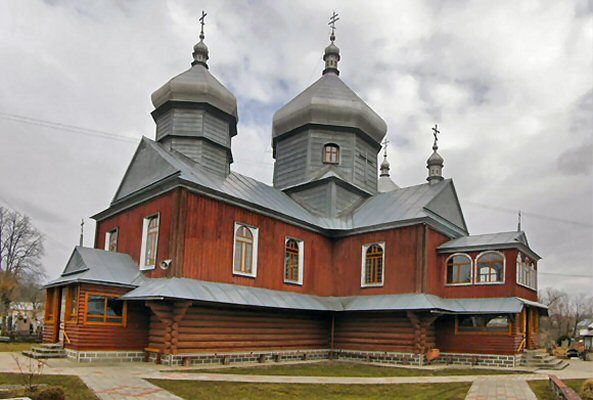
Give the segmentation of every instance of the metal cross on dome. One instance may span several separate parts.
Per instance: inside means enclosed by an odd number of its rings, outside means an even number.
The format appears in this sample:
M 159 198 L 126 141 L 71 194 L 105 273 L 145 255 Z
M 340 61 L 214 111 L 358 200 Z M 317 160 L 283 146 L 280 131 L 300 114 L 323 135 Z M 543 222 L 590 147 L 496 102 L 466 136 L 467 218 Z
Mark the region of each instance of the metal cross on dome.
M 328 23 L 332 30 L 331 35 L 334 36 L 335 30 L 335 24 L 340 18 L 339 19 L 339 14 L 335 12 L 335 9 L 332 14 Z
M 389 142 L 390 144 L 390 142 L 386 137 L 382 143 L 383 147 L 384 145 L 384 152 L 386 158 L 387 155 L 387 146 Z
M 436 123 L 435 125 L 432 129 L 434 138 L 434 146 L 436 146 L 437 145 L 438 137 L 437 135 L 441 132 L 438 129 L 438 127 Z
M 204 34 L 205 17 L 207 16 L 207 12 L 206 14 L 204 10 L 202 10 L 202 13 L 200 18 L 199 19 L 201 26 L 201 36 L 205 35 Z

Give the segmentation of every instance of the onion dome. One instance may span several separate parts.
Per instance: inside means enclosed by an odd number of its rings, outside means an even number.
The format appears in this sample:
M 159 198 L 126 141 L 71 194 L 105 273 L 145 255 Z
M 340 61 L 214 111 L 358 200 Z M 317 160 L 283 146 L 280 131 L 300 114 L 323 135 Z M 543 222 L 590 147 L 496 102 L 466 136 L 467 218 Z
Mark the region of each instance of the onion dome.
M 390 164 L 387 158 L 387 152 L 386 141 L 385 146 L 384 158 L 380 166 L 380 175 L 378 180 L 377 185 L 378 192 L 383 193 L 392 191 L 400 187 L 390 178 Z
M 442 156 L 437 152 L 438 148 L 437 141 L 438 141 L 437 134 L 440 133 L 437 129 L 437 125 L 433 128 L 434 134 L 434 142 L 432 148 L 433 152 L 427 161 L 427 168 L 429 172 L 427 179 L 430 183 L 435 183 L 440 181 L 444 179 L 442 175 L 442 171 L 444 164 L 444 160 Z
M 156 110 L 168 101 L 190 102 L 197 103 L 207 103 L 232 116 L 238 119 L 237 104 L 235 96 L 209 72 L 208 65 L 209 53 L 208 48 L 204 42 L 204 35 L 203 30 L 200 34 L 200 40 L 193 48 L 191 68 L 173 78 L 166 83 L 152 94 L 151 99 Z
M 386 133 L 387 127 L 385 121 L 366 104 L 362 99 L 339 78 L 338 62 L 340 58 L 339 48 L 334 44 L 335 36 L 332 31 L 330 46 L 326 47 L 324 55 L 325 66 L 322 77 L 281 108 L 273 116 L 273 139 L 302 126 L 310 124 L 316 124 L 360 129 L 379 144 Z

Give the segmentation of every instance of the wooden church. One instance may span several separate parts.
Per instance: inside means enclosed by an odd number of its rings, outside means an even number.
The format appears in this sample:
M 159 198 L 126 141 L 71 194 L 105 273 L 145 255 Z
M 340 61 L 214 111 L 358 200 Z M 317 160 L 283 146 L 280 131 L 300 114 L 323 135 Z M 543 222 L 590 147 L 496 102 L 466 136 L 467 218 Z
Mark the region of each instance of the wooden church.
M 530 247 L 524 232 L 516 231 L 471 236 L 468 232 L 452 179 L 443 179 L 443 158 L 439 155 L 436 134 L 425 183 L 399 188 L 390 178 L 387 157 L 377 166 L 387 125 L 339 76 L 340 53 L 333 31 L 323 56 L 325 67 L 320 78 L 277 111 L 273 117 L 272 146 L 275 161 L 272 187 L 232 170 L 231 141 L 237 132 L 237 98 L 210 73 L 202 24 L 199 43 L 194 46 L 191 67 L 152 93 L 155 140 L 143 137 L 109 207 L 93 217 L 97 222 L 94 248 L 76 246 L 61 276 L 48 283 L 43 342 L 62 345 L 67 356 L 82 362 L 99 360 L 150 361 L 171 365 L 325 359 L 340 359 L 414 365 L 436 362 L 485 365 L 516 366 L 525 350 L 536 347 L 539 315 L 547 311 L 537 300 L 537 263 L 540 258 Z

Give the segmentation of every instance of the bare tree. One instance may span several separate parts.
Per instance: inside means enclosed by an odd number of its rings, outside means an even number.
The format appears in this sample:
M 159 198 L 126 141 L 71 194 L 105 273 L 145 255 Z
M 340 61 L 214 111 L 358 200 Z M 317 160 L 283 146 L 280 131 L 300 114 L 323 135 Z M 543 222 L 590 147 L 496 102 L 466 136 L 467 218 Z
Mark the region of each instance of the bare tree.
M 582 293 L 577 295 L 572 296 L 569 303 L 569 312 L 572 319 L 572 330 L 571 328 L 572 337 L 576 337 L 578 332 L 578 327 L 579 323 L 589 318 L 593 317 L 593 297 L 588 297 Z
M 44 251 L 43 243 L 44 237 L 31 223 L 28 217 L 15 211 L 0 207 L 0 315 L 2 319 L 2 332 L 7 332 L 7 317 L 11 303 L 21 282 L 39 280 L 43 275 L 43 270 L 40 261 Z

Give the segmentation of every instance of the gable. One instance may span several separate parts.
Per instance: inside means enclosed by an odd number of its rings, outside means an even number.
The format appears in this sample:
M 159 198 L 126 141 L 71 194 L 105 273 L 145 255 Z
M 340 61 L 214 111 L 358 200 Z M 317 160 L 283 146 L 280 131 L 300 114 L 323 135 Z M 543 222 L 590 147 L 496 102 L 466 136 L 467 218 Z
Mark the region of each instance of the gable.
M 62 273 L 62 276 L 74 274 L 83 272 L 89 269 L 79 252 L 78 253 L 77 248 L 75 248 Z
M 453 183 L 451 182 L 443 188 L 424 208 L 434 213 L 467 232 L 467 228 L 455 189 Z
M 112 201 L 113 202 L 117 201 L 151 184 L 161 180 L 180 171 L 175 168 L 167 161 L 147 143 L 147 139 L 143 138 L 139 145 Z

